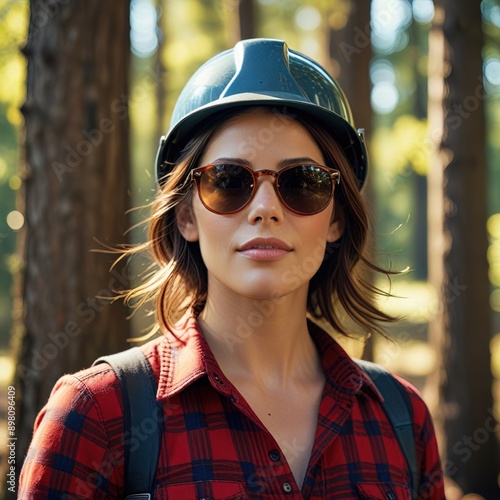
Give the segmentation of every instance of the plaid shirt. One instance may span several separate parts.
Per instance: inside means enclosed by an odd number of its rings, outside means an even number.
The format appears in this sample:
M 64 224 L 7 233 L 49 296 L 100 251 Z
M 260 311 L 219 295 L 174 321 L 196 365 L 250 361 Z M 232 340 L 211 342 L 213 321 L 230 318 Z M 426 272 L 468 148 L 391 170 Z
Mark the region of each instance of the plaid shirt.
M 153 340 L 143 347 L 159 381 L 157 397 L 162 402 L 165 417 L 154 498 L 179 500 L 202 499 L 391 499 L 410 499 L 408 470 L 396 436 L 381 406 L 381 396 L 371 381 L 328 334 L 311 323 L 310 332 L 321 354 L 326 380 L 319 411 L 316 435 L 308 469 L 301 490 L 297 486 L 290 468 L 275 440 L 220 369 L 194 318 L 189 318 L 176 335 Z M 33 440 L 21 473 L 19 491 L 19 499 L 99 499 L 124 498 L 124 469 L 122 399 L 119 385 L 113 371 L 105 364 L 63 377 L 57 383 L 47 404 L 37 418 Z M 417 458 L 421 478 L 419 498 L 444 499 L 443 479 L 432 421 L 425 404 L 412 386 L 402 380 L 412 400 Z M 145 421 L 143 428 L 135 430 L 129 440 L 133 444 L 148 429 Z

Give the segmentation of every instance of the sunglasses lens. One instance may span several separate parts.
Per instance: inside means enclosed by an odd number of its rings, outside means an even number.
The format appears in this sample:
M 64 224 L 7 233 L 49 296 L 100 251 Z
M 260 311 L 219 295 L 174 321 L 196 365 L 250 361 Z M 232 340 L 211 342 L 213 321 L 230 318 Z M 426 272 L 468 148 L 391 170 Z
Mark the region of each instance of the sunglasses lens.
M 279 178 L 278 190 L 285 204 L 294 211 L 303 214 L 312 214 L 317 213 L 325 209 L 329 202 L 333 191 L 332 186 L 332 179 L 327 171 L 314 165 L 300 165 L 284 171 Z
M 221 214 L 235 212 L 239 210 L 247 203 L 251 196 L 254 182 L 250 172 L 238 165 L 217 165 L 203 172 L 200 181 L 200 195 L 205 205 L 212 210 Z

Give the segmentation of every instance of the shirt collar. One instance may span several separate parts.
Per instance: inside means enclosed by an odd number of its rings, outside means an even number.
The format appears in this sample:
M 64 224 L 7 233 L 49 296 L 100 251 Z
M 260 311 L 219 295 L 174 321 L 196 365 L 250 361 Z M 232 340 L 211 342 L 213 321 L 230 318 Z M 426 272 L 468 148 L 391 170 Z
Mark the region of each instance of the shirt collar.
M 365 392 L 376 399 L 383 401 L 382 396 L 371 379 L 332 337 L 317 324 L 312 321 L 308 321 L 308 326 L 311 336 L 316 344 L 321 355 L 323 367 L 326 376 L 326 380 L 333 390 L 340 394 L 344 394 L 348 396 L 356 395 L 360 392 Z
M 215 359 L 207 343 L 202 334 L 195 317 L 191 315 L 186 315 L 177 324 L 173 332 L 167 332 L 165 340 L 161 343 L 160 352 L 160 372 L 157 397 L 163 399 L 175 395 L 200 378 L 208 373 L 206 360 L 207 356 Z
M 160 373 L 157 397 L 161 400 L 176 395 L 200 378 L 208 376 L 212 384 L 224 393 L 230 384 L 225 378 L 213 354 L 200 329 L 196 318 L 191 314 L 187 314 L 176 326 L 173 332 L 169 332 L 160 347 Z M 318 347 L 327 381 L 328 389 L 337 393 L 337 397 L 351 397 L 361 391 L 377 399 L 382 400 L 381 395 L 369 377 L 348 355 L 334 339 L 314 322 L 309 321 L 308 325 L 311 336 Z

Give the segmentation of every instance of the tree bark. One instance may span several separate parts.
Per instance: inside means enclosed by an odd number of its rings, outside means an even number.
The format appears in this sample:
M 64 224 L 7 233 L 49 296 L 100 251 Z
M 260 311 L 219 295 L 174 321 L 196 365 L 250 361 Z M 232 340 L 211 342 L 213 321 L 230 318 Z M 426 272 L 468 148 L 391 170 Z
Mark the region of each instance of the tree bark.
M 349 9 L 346 13 L 346 24 L 341 27 L 330 27 L 328 39 L 332 73 L 344 91 L 350 104 L 356 126 L 364 129 L 367 142 L 370 136 L 372 127 L 371 86 L 369 74 L 371 60 L 373 56 L 370 39 L 371 33 L 370 29 L 371 1 L 362 2 L 351 2 Z M 375 213 L 375 195 L 369 177 L 363 189 L 364 197 L 370 209 L 371 213 Z M 373 360 L 373 338 L 369 338 L 365 346 L 363 355 L 364 359 Z M 373 280 L 374 276 L 370 272 L 369 280 Z M 374 247 L 374 241 L 370 241 L 369 246 Z
M 48 3 L 43 0 L 31 0 L 28 42 L 23 51 L 27 58 L 27 97 L 22 110 L 25 117 L 25 170 L 24 174 L 25 230 L 22 252 L 26 265 L 19 285 L 17 329 L 14 334 L 17 370 L 13 383 L 16 393 L 17 440 L 16 469 L 18 474 L 30 440 L 36 414 L 45 403 L 54 384 L 61 375 L 89 366 L 100 355 L 120 350 L 126 346 L 125 340 L 130 336 L 125 305 L 108 301 L 114 291 L 130 286 L 127 269 L 118 265 L 110 274 L 110 266 L 115 257 L 91 250 L 101 247 L 96 240 L 112 246 L 124 242 L 124 232 L 128 229 L 129 139 L 128 97 L 129 43 L 129 2 L 102 2 L 98 0 L 78 0 Z
M 161 75 L 162 80 L 156 87 L 157 122 L 156 133 L 156 137 L 159 138 L 163 136 L 168 129 L 168 122 L 166 118 L 167 100 L 167 89 L 168 81 L 166 81 L 167 68 L 164 62 L 164 52 L 167 45 L 166 38 L 168 36 L 166 28 L 166 13 L 162 0 L 155 0 L 156 9 L 158 14 L 158 20 L 157 25 L 159 45 L 155 55 L 155 71 L 157 75 Z
M 329 50 L 332 66 L 332 72 L 346 94 L 351 107 L 356 124 L 366 130 L 368 135 L 371 131 L 372 111 L 370 98 L 371 92 L 371 84 L 369 74 L 369 70 L 372 57 L 370 24 L 371 0 L 361 2 L 351 2 L 349 10 L 346 14 L 346 23 L 342 28 L 330 27 L 329 32 Z
M 500 468 L 498 442 L 495 433 L 497 425 L 493 412 L 491 361 L 489 348 L 492 332 L 487 261 L 486 256 L 487 182 L 486 143 L 481 53 L 483 46 L 482 23 L 479 1 L 461 0 L 438 0 L 436 4 L 436 15 L 430 38 L 429 97 L 430 144 L 434 151 L 429 180 L 429 263 L 430 279 L 442 293 L 438 314 L 430 329 L 431 338 L 441 351 L 441 365 L 435 376 L 439 389 L 433 396 L 439 412 L 438 425 L 444 430 L 446 451 L 445 469 L 450 477 L 467 493 L 475 493 L 487 498 L 500 498 L 497 475 Z
M 413 172 L 414 183 L 415 187 L 415 198 L 416 202 L 413 217 L 415 221 L 415 235 L 413 240 L 415 251 L 414 256 L 415 264 L 415 268 L 412 274 L 415 280 L 421 280 L 425 281 L 428 277 L 428 251 L 427 202 L 427 177 L 423 175 Z M 427 106 L 426 79 L 420 74 L 417 63 L 414 68 L 414 79 L 416 87 L 414 103 L 414 116 L 419 119 L 423 119 L 427 117 Z M 421 45 L 421 27 L 417 22 L 413 21 L 409 29 L 410 41 L 410 47 L 409 55 L 413 61 L 419 61 L 425 49 Z M 416 0 L 411 0 L 412 4 Z
M 255 38 L 257 36 L 256 32 L 257 18 L 258 14 L 256 5 L 254 0 L 232 0 L 228 2 L 223 2 L 224 8 L 226 15 L 226 29 L 228 37 L 228 45 L 233 46 L 240 40 Z
M 254 0 L 240 0 L 238 3 L 238 16 L 239 36 L 239 40 L 254 38 L 256 35 L 256 11 L 255 7 Z

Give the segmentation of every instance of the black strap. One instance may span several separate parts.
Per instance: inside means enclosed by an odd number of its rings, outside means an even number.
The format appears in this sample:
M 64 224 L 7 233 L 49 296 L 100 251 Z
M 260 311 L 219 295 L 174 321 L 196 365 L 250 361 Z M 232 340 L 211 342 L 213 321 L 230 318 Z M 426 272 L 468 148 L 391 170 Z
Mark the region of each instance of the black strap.
M 124 468 L 125 490 L 128 500 L 151 500 L 160 449 L 160 442 L 162 418 L 162 405 L 156 400 L 157 384 L 150 364 L 141 349 L 135 347 L 119 353 L 99 358 L 94 364 L 105 363 L 110 365 L 119 379 L 122 393 L 124 412 L 124 453 L 125 459 Z
M 407 392 L 400 382 L 381 366 L 364 360 L 355 360 L 358 365 L 369 375 L 384 399 L 383 407 L 396 433 L 398 440 L 407 462 L 410 473 L 412 496 L 418 498 L 419 475 L 417 469 L 416 451 L 415 440 L 413 430 L 413 414 L 411 401 Z

